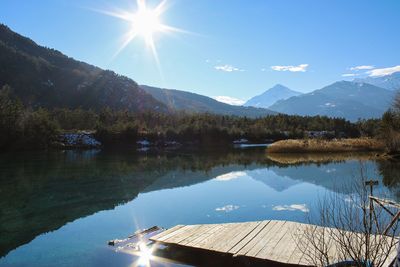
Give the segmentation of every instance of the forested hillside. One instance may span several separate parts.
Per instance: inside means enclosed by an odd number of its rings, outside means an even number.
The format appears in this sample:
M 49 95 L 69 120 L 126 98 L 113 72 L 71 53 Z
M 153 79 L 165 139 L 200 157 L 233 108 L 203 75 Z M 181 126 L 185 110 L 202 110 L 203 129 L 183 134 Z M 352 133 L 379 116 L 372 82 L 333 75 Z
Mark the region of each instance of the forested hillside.
M 118 110 L 128 110 L 134 112 L 149 110 L 154 111 L 167 112 L 167 107 L 145 92 L 133 80 L 110 71 L 101 69 L 85 63 L 77 61 L 64 55 L 58 51 L 40 46 L 31 40 L 12 31 L 6 26 L 0 24 L 0 88 L 5 85 L 10 85 L 15 95 L 28 107 L 65 108 L 79 108 L 100 110 L 107 107 Z
M 277 113 L 265 108 L 238 106 L 231 105 L 217 101 L 209 97 L 197 94 L 179 90 L 165 89 L 147 86 L 141 86 L 144 90 L 153 96 L 154 98 L 163 103 L 172 110 L 183 111 L 190 113 L 209 113 L 225 115 L 245 116 L 255 118 L 275 114 Z

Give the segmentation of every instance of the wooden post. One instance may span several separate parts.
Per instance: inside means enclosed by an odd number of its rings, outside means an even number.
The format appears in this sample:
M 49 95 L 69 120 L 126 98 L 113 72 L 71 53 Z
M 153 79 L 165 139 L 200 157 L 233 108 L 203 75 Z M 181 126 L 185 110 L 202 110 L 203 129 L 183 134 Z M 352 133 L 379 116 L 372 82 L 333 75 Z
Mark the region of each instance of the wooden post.
M 378 185 L 379 183 L 379 181 L 375 180 L 370 180 L 365 182 L 365 185 L 370 186 L 370 199 L 369 197 L 370 201 L 369 200 L 370 204 L 370 217 L 372 216 L 373 204 L 371 197 L 373 197 L 373 186 Z
M 366 187 L 367 186 L 369 185 L 370 187 L 370 197 L 373 197 L 373 186 L 378 185 L 379 183 L 379 181 L 370 179 L 372 180 L 370 180 L 365 182 Z M 373 206 L 373 202 L 371 198 L 369 198 L 369 217 L 370 224 L 369 226 L 371 232 L 372 228 L 372 220 Z
M 373 206 L 373 202 L 371 198 L 369 198 L 369 219 L 368 232 L 366 238 L 366 258 L 369 259 L 369 256 L 370 236 L 372 232 L 372 222 Z M 368 186 L 369 184 L 370 188 L 370 197 L 373 196 L 373 187 L 374 185 L 378 185 L 380 183 L 376 180 L 372 180 L 372 179 L 370 180 L 365 182 L 365 185 Z
M 373 196 L 373 186 L 378 185 L 379 183 L 379 181 L 377 180 L 369 180 L 365 182 L 365 185 L 370 186 L 370 195 Z

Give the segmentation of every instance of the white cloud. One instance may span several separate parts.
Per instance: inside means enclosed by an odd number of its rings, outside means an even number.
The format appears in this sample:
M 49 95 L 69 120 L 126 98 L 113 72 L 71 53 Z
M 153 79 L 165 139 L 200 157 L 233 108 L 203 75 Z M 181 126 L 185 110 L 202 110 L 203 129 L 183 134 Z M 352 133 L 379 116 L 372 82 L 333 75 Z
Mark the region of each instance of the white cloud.
M 226 64 L 224 65 L 218 65 L 214 67 L 217 70 L 226 72 L 243 71 L 245 70 L 243 70 L 238 68 L 231 65 Z
M 347 74 L 342 74 L 342 77 L 353 77 L 357 75 L 358 74 L 349 73 L 345 73 Z
M 336 169 L 334 168 L 330 169 L 327 169 L 326 172 L 329 173 L 336 172 Z
M 271 69 L 277 71 L 282 71 L 299 72 L 306 72 L 306 70 L 309 65 L 310 64 L 301 64 L 297 66 L 290 66 L 292 65 L 286 66 L 271 66 Z
M 273 206 L 273 208 L 272 209 L 276 211 L 300 211 L 305 213 L 309 212 L 309 209 L 306 204 L 292 204 L 290 205 L 281 205 Z
M 228 96 L 215 96 L 214 99 L 220 102 L 232 105 L 242 105 L 246 102 L 244 100 Z
M 392 74 L 396 72 L 400 72 L 400 65 L 396 66 L 387 68 L 374 69 L 367 72 L 368 75 L 372 77 L 380 77 Z
M 225 206 L 216 208 L 215 210 L 218 211 L 225 212 L 229 212 L 239 209 L 239 206 L 235 205 L 227 205 Z
M 217 176 L 215 179 L 221 181 L 227 181 L 239 178 L 240 177 L 246 176 L 246 173 L 241 171 L 235 171 L 237 172 L 232 172 Z
M 359 66 L 352 67 L 349 69 L 353 71 L 364 70 L 370 70 L 374 68 L 374 66 L 370 65 L 361 65 Z

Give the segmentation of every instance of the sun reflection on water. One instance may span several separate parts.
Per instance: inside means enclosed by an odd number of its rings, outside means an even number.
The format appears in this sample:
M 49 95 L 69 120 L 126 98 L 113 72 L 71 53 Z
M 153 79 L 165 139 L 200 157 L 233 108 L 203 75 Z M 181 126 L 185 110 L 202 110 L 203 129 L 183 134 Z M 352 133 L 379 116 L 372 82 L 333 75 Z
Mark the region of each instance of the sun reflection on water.
M 152 254 L 153 253 L 153 249 L 148 247 L 145 243 L 142 242 L 138 245 L 139 249 L 139 258 L 136 262 L 135 266 L 142 267 L 146 267 L 150 266 L 150 263 L 153 258 L 154 258 Z

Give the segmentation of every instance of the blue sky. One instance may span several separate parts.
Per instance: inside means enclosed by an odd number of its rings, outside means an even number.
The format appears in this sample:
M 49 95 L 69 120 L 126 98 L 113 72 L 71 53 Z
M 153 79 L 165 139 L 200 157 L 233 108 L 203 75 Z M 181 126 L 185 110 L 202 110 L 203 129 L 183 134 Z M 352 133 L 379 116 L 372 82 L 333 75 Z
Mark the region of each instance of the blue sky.
M 72 57 L 127 76 L 142 84 L 183 90 L 211 96 L 229 96 L 241 99 L 248 99 L 279 83 L 299 91 L 306 92 L 323 87 L 335 81 L 354 78 L 343 74 L 364 76 L 369 75 L 372 67 L 379 70 L 400 65 L 399 45 L 400 41 L 400 0 L 337 0 L 333 1 L 285 0 L 166 0 L 167 8 L 160 18 L 163 23 L 192 33 L 155 33 L 154 37 L 160 63 L 160 70 L 149 48 L 141 37 L 136 38 L 115 57 L 124 35 L 132 28 L 131 23 L 93 10 L 113 11 L 117 9 L 135 12 L 137 0 L 115 0 L 111 1 L 87 0 L 1 0 L 0 21 L 20 33 L 45 46 L 54 48 Z M 147 5 L 154 8 L 160 1 L 148 0 Z M 349 69 L 357 66 L 367 66 L 361 70 Z

